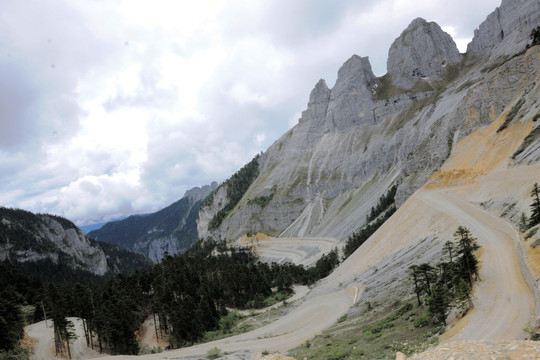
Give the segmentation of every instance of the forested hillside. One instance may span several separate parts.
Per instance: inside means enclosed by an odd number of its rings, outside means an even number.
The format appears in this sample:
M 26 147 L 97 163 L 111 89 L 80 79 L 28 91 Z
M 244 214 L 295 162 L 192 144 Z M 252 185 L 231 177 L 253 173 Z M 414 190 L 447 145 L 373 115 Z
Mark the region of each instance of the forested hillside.
M 86 238 L 78 228 L 70 221 L 61 217 L 43 214 L 36 214 L 23 210 L 0 207 L 0 260 L 5 266 L 25 274 L 39 277 L 44 280 L 59 283 L 87 282 L 98 279 L 102 276 L 122 273 L 129 274 L 140 268 L 147 267 L 151 264 L 144 256 L 115 246 Z
M 283 265 L 260 263 L 252 253 L 244 249 L 227 248 L 224 242 L 200 241 L 185 254 L 169 256 L 152 268 L 139 270 L 129 276 L 119 275 L 108 279 L 82 284 L 54 284 L 34 278 L 29 278 L 6 268 L 0 284 L 7 291 L 5 305 L 0 315 L 9 317 L 9 329 L 15 329 L 6 333 L 6 349 L 15 349 L 22 328 L 19 324 L 21 304 L 31 305 L 34 310 L 31 321 L 40 321 L 46 316 L 54 320 L 58 343 L 71 339 L 70 325 L 66 318 L 73 316 L 83 319 L 88 345 L 102 352 L 114 354 L 138 354 L 139 348 L 135 333 L 150 315 L 157 319 L 159 336 L 167 339 L 174 348 L 189 345 L 201 340 L 205 332 L 220 329 L 226 333 L 229 327 L 223 324 L 229 308 L 255 308 L 267 305 L 268 298 L 276 295 L 285 296 L 290 293 L 292 284 L 310 284 L 327 275 L 340 262 L 337 250 L 327 254 L 313 267 L 309 269 L 288 263 Z M 4 310 L 15 309 L 13 314 L 5 314 Z

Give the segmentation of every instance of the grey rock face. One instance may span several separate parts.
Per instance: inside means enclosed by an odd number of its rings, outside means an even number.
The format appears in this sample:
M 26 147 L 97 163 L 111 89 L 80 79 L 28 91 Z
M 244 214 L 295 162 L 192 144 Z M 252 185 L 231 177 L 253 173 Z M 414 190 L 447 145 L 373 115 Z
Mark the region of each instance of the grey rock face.
M 101 248 L 94 247 L 80 229 L 70 228 L 72 229 L 64 229 L 60 223 L 45 215 L 41 217 L 44 223 L 41 227 L 40 237 L 48 239 L 54 242 L 61 251 L 70 255 L 82 264 L 83 264 L 92 272 L 98 275 L 103 275 L 108 271 L 106 256 Z
M 205 185 L 201 187 L 195 187 L 191 189 L 186 191 L 184 197 L 189 198 L 192 202 L 201 201 L 205 199 L 213 190 L 217 188 L 218 184 L 215 182 L 213 182 L 209 185 Z
M 489 56 L 495 58 L 499 56 L 512 55 L 524 49 L 530 38 L 530 33 L 532 29 L 540 25 L 540 3 L 535 0 L 503 0 L 500 7 L 496 8 L 495 11 L 488 15 L 486 19 L 474 33 L 474 37 L 467 47 L 467 52 L 481 57 Z
M 373 116 L 372 111 L 374 103 L 373 98 L 376 92 L 376 78 L 372 71 L 368 57 L 361 57 L 354 55 L 342 65 L 338 72 L 338 77 L 335 85 L 332 89 L 330 95 L 330 99 L 326 116 L 329 131 L 344 131 L 358 123 L 368 121 L 373 123 Z
M 223 185 L 216 190 L 209 205 L 205 207 L 200 209 L 199 214 L 197 221 L 197 231 L 200 238 L 206 238 L 210 236 L 214 237 L 219 240 L 221 233 L 218 228 L 218 231 L 210 232 L 209 227 L 210 222 L 215 214 L 227 205 L 227 186 Z
M 406 89 L 411 89 L 419 79 L 439 76 L 444 70 L 447 65 L 452 65 L 457 64 L 460 60 L 460 55 L 456 45 L 451 36 L 443 31 L 437 23 L 429 22 L 421 18 L 416 18 L 391 45 L 387 62 L 387 70 L 394 84 L 398 87 Z
M 24 220 L 21 216 L 22 211 L 4 209 L 3 214 L 11 219 L 1 218 L 0 225 L 3 236 L 0 237 L 0 260 L 9 260 L 23 263 L 44 260 L 49 260 L 57 264 L 61 258 L 65 265 L 75 269 L 80 269 L 92 272 L 97 275 L 103 275 L 109 270 L 105 251 L 94 244 L 77 228 L 73 224 L 65 226 L 60 218 L 48 215 L 25 213 Z M 16 242 L 9 238 L 15 234 Z M 21 243 L 20 239 L 25 239 Z

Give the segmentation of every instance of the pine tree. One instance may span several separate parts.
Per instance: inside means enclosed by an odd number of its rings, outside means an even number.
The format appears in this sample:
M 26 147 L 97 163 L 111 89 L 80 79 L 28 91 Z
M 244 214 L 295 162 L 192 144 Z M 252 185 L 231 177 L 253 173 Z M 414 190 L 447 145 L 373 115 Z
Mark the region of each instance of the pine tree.
M 538 224 L 540 224 L 540 189 L 538 185 L 538 183 L 535 183 L 531 192 L 531 196 L 533 200 L 532 204 L 530 205 L 531 209 L 531 215 L 529 219 L 529 227 L 532 227 Z
M 520 220 L 518 226 L 519 231 L 523 233 L 529 228 L 529 220 L 526 215 L 526 214 L 522 212 L 520 218 Z
M 453 255 L 455 252 L 455 244 L 450 241 L 448 241 L 444 244 L 443 249 L 444 251 L 448 252 L 449 258 L 449 262 L 452 263 L 453 261 Z
M 427 301 L 428 305 L 428 309 L 430 313 L 435 319 L 438 323 L 442 323 L 445 327 L 447 325 L 446 320 L 450 307 L 451 300 L 449 296 L 448 291 L 442 284 L 438 283 L 432 288 L 432 294 Z
M 419 273 L 418 266 L 416 265 L 412 265 L 409 267 L 410 271 L 410 272 L 413 282 L 415 288 L 414 291 L 416 293 L 417 297 L 418 306 L 422 305 L 421 299 L 421 295 L 423 291 L 423 290 L 420 285 L 419 277 Z
M 454 235 L 458 242 L 457 247 L 457 251 L 460 256 L 457 263 L 460 264 L 462 276 L 467 279 L 470 287 L 473 281 L 479 279 L 478 268 L 478 261 L 473 254 L 473 252 L 480 248 L 475 239 L 472 235 L 469 229 L 462 226 L 459 226 Z
M 4 289 L 0 294 L 0 350 L 4 350 L 8 351 L 14 349 L 17 345 L 19 340 L 23 333 L 23 322 L 20 308 L 17 302 L 17 298 L 14 292 L 9 289 Z
M 471 298 L 471 290 L 472 290 L 468 283 L 463 279 L 460 279 L 460 281 L 457 287 L 456 293 L 455 296 L 458 307 L 462 309 L 466 309 L 471 308 L 473 304 Z
M 427 296 L 432 296 L 432 286 L 437 280 L 437 275 L 434 267 L 426 263 L 422 263 L 418 268 L 421 289 L 425 292 Z

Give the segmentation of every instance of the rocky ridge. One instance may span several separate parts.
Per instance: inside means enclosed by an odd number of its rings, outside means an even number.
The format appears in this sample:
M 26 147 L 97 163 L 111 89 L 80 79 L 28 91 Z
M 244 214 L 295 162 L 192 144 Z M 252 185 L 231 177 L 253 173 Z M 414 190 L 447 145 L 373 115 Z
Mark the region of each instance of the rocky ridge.
M 8 263 L 17 268 L 20 264 L 43 263 L 39 266 L 49 266 L 44 264 L 50 263 L 79 271 L 87 272 L 97 275 L 104 275 L 110 273 L 128 272 L 138 267 L 148 265 L 143 257 L 107 244 L 102 244 L 86 237 L 81 230 L 68 220 L 57 216 L 42 214 L 35 214 L 22 210 L 0 208 L 0 261 Z M 31 266 L 27 268 L 35 271 Z
M 447 158 L 458 141 L 479 127 L 486 125 L 520 101 L 525 101 L 524 109 L 533 109 L 534 98 L 528 95 L 535 85 L 529 79 L 537 77 L 539 67 L 536 47 L 519 56 L 511 58 L 500 55 L 524 50 L 540 12 L 537 1 L 503 1 L 501 6 L 481 24 L 465 56 L 460 56 L 452 39 L 435 24 L 421 19 L 414 20 L 389 50 L 388 74 L 380 78 L 373 76 L 368 58 L 354 55 L 339 69 L 336 83 L 332 89 L 321 79 L 310 94 L 308 106 L 295 126 L 274 143 L 260 158 L 260 174 L 239 203 L 218 229 L 210 231 L 202 225 L 220 209 L 219 202 L 201 209 L 199 216 L 199 235 L 235 240 L 246 233 L 262 232 L 272 236 L 295 237 L 315 236 L 343 239 L 362 226 L 369 210 L 392 184 L 399 184 L 396 199 L 400 205 L 417 189 L 422 186 Z M 265 207 L 249 204 L 248 200 L 273 191 L 273 199 Z M 504 40 L 496 42 L 500 29 L 492 24 L 494 18 L 508 19 L 501 23 L 506 32 Z M 534 152 L 526 152 L 522 161 L 531 161 Z M 479 61 L 479 55 L 491 54 L 492 59 Z M 522 114 L 513 121 L 519 121 L 526 114 Z

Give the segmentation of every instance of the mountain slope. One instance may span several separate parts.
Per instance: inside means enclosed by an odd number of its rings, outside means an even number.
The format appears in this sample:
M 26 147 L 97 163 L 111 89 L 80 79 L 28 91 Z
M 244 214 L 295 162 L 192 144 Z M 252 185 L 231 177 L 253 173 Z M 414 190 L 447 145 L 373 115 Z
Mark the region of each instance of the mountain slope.
M 495 27 L 492 14 L 478 29 L 467 54 L 459 55 L 453 41 L 436 24 L 420 19 L 414 20 L 393 43 L 388 58 L 388 74 L 380 78 L 374 76 L 368 59 L 354 55 L 339 68 L 336 84 L 330 90 L 323 79 L 319 81 L 311 93 L 307 107 L 297 125 L 280 138 L 259 159 L 259 174 L 242 198 L 217 229 L 208 229 L 205 222 L 220 210 L 220 206 L 202 206 L 199 217 L 200 236 L 237 240 L 244 234 L 261 232 L 271 236 L 294 237 L 327 237 L 343 239 L 364 225 L 366 216 L 377 201 L 394 184 L 398 185 L 396 200 L 400 205 L 435 173 L 451 153 L 456 143 L 479 127 L 487 125 L 514 106 L 520 105 L 513 123 L 537 114 L 537 86 L 531 79 L 537 79 L 539 66 L 536 47 L 525 53 L 530 31 L 539 21 L 540 6 L 536 1 L 505 1 L 496 11 L 505 21 Z M 263 207 L 249 200 L 270 196 Z M 497 40 L 501 25 L 506 36 Z M 538 148 L 528 161 L 538 159 Z
M 108 223 L 101 228 L 90 232 L 88 236 L 97 240 L 117 245 L 144 254 L 156 263 L 167 253 L 171 255 L 186 251 L 199 237 L 197 232 L 196 221 L 201 203 L 218 184 L 214 184 L 188 190 L 183 198 L 163 209 L 151 214 L 131 216 L 125 219 Z
M 57 216 L 42 214 L 36 214 L 26 211 L 0 207 L 0 261 L 25 273 L 56 281 L 80 281 L 93 277 L 107 274 L 128 273 L 144 266 L 148 266 L 149 262 L 143 256 L 108 244 L 104 244 L 85 237 L 81 230 L 68 220 Z

